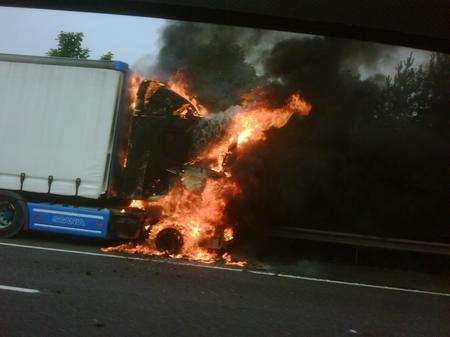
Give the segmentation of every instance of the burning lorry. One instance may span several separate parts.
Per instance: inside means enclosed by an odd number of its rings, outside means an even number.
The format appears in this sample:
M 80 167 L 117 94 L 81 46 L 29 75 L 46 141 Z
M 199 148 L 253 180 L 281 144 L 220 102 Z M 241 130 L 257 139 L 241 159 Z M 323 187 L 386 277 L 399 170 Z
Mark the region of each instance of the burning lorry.
M 173 257 L 185 257 L 206 262 L 216 261 L 219 257 L 231 263 L 231 257 L 220 250 L 234 238 L 234 229 L 226 215 L 227 202 L 242 192 L 233 176 L 232 165 L 256 143 L 264 141 L 267 130 L 284 126 L 295 112 L 304 117 L 312 108 L 298 93 L 293 93 L 282 105 L 275 107 L 260 99 L 263 95 L 256 91 L 246 95 L 240 106 L 235 106 L 227 115 L 225 126 L 212 141 L 198 141 L 205 125 L 214 121 L 214 114 L 209 115 L 205 108 L 187 95 L 182 81 L 166 85 L 153 80 L 143 79 L 129 71 L 127 64 L 116 61 L 111 62 L 0 54 L 0 237 L 10 237 L 23 230 L 51 232 L 101 238 L 116 238 L 134 241 L 111 249 L 115 250 L 148 254 L 168 254 Z
M 150 222 L 156 223 L 161 213 L 157 206 L 145 210 L 135 200 L 153 200 L 165 194 L 173 181 L 179 181 L 184 173 L 192 145 L 192 133 L 199 118 L 197 110 L 191 103 L 162 84 L 154 81 L 141 81 L 136 92 L 129 91 L 131 73 L 125 63 L 0 54 L 0 237 L 10 237 L 22 230 L 51 232 L 101 238 L 139 239 Z M 179 249 L 170 242 L 178 238 L 175 234 L 167 239 L 169 249 Z

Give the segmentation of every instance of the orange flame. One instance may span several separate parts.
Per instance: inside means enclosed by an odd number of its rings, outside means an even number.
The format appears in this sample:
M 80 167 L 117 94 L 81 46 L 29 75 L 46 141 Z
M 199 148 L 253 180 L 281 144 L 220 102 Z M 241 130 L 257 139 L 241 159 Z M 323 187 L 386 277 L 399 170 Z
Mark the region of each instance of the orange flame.
M 132 246 L 124 245 L 108 249 L 106 251 L 113 251 L 115 250 L 146 254 L 159 255 L 165 254 L 157 250 L 155 244 L 155 240 L 159 232 L 167 228 L 172 228 L 177 230 L 183 235 L 183 245 L 182 249 L 178 255 L 172 255 L 171 258 L 186 258 L 207 263 L 212 263 L 216 261 L 218 257 L 216 252 L 210 251 L 201 245 L 207 241 L 213 239 L 219 227 L 223 225 L 226 219 L 224 218 L 227 201 L 230 197 L 241 192 L 234 181 L 223 178 L 218 180 L 212 179 L 207 179 L 201 191 L 186 189 L 181 183 L 173 188 L 170 192 L 157 202 L 153 202 L 152 205 L 162 207 L 163 211 L 163 219 L 159 222 L 150 228 L 150 232 L 148 237 L 143 244 Z M 140 206 L 142 205 L 141 201 L 134 201 L 131 203 Z
M 131 111 L 135 111 L 134 110 L 136 106 L 137 93 L 139 88 L 139 86 L 143 79 L 142 78 L 138 73 L 132 73 L 128 78 L 128 83 L 127 87 L 128 89 L 128 94 L 130 103 L 129 107 Z
M 246 266 L 247 263 L 244 261 L 233 261 L 232 257 L 230 253 L 225 253 L 221 256 L 224 261 L 226 265 L 230 265 L 235 266 L 242 267 Z
M 214 179 L 207 179 L 200 193 L 198 190 L 189 190 L 180 185 L 171 190 L 158 204 L 163 207 L 164 220 L 160 222 L 152 228 L 148 239 L 150 243 L 153 242 L 159 232 L 166 228 L 174 228 L 180 231 L 183 236 L 184 243 L 179 257 L 186 257 L 191 259 L 210 263 L 216 261 L 217 257 L 216 252 L 211 252 L 201 246 L 202 243 L 213 238 L 219 226 L 223 225 L 226 219 L 224 218 L 227 201 L 230 197 L 239 193 L 240 191 L 237 185 L 233 181 L 226 179 L 212 180 Z
M 232 228 L 227 228 L 224 230 L 224 234 L 223 236 L 224 240 L 228 242 L 229 241 L 233 240 L 234 236 L 234 232 Z
M 142 200 L 132 200 L 129 206 L 129 208 L 132 208 L 144 210 L 146 209 L 146 205 L 144 201 Z
M 158 201 L 154 202 L 148 202 L 134 199 L 128 207 L 132 208 L 145 209 L 155 206 L 162 208 L 162 216 L 160 221 L 153 225 L 149 222 L 144 227 L 149 230 L 149 235 L 143 243 L 136 244 L 132 243 L 106 249 L 106 251 L 125 251 L 131 253 L 137 253 L 157 255 L 165 254 L 156 248 L 156 238 L 162 230 L 171 228 L 179 231 L 184 239 L 180 252 L 176 255 L 171 255 L 172 258 L 185 258 L 206 263 L 212 263 L 222 258 L 226 265 L 245 266 L 246 262 L 242 261 L 234 261 L 229 253 L 219 255 L 216 251 L 206 248 L 208 243 L 218 237 L 222 242 L 231 242 L 234 238 L 234 230 L 227 224 L 226 209 L 229 200 L 241 192 L 240 188 L 227 169 L 225 163 L 228 156 L 232 153 L 242 156 L 253 144 L 264 141 L 268 130 L 283 127 L 295 113 L 303 117 L 311 112 L 311 106 L 297 93 L 290 96 L 282 107 L 276 108 L 271 108 L 269 102 L 261 102 L 257 92 L 247 95 L 238 112 L 234 114 L 226 131 L 222 138 L 208 145 L 191 163 L 197 165 L 205 167 L 223 174 L 220 178 L 204 178 L 202 184 L 191 184 L 191 189 L 183 184 L 183 179 Z M 182 72 L 177 72 L 169 82 L 168 87 L 190 101 L 197 109 L 200 116 L 207 116 L 207 111 L 188 92 L 185 78 Z M 184 111 L 180 110 L 178 114 L 183 118 Z M 132 92 L 137 91 L 133 85 Z M 133 83 L 138 78 L 133 78 Z
M 173 91 L 187 100 L 196 108 L 198 112 L 198 116 L 205 117 L 208 113 L 206 108 L 200 104 L 194 96 L 190 95 L 186 79 L 184 73 L 181 71 L 177 71 L 170 79 L 167 86 Z
M 304 100 L 297 92 L 291 96 L 283 107 L 274 109 L 268 107 L 260 104 L 256 107 L 250 100 L 245 101 L 241 110 L 234 116 L 228 129 L 224 137 L 217 143 L 211 145 L 202 152 L 197 159 L 197 161 L 209 161 L 211 169 L 220 172 L 224 172 L 224 162 L 234 144 L 238 147 L 238 151 L 241 152 L 254 143 L 265 140 L 265 132 L 273 128 L 281 128 L 287 123 L 294 113 L 304 116 L 309 115 L 312 106 Z

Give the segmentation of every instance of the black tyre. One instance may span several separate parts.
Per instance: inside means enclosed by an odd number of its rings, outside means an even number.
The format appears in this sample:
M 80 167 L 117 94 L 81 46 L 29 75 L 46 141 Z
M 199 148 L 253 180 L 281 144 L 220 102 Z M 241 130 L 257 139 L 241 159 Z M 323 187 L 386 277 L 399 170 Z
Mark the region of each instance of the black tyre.
M 27 224 L 28 220 L 28 212 L 25 200 L 19 195 L 15 193 L 8 191 L 0 190 L 0 237 L 11 237 L 19 233 L 22 228 Z
M 178 254 L 181 250 L 183 246 L 183 237 L 181 233 L 176 229 L 168 227 L 162 230 L 157 234 L 155 242 L 156 244 L 156 248 L 161 252 L 169 254 L 174 255 Z

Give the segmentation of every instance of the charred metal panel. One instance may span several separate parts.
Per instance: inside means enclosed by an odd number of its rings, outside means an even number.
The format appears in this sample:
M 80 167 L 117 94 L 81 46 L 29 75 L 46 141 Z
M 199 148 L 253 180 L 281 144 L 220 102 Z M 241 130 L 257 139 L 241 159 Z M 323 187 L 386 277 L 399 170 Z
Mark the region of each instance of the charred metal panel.
M 193 131 L 200 119 L 196 114 L 196 109 L 185 99 L 158 82 L 152 81 L 143 81 L 138 91 L 135 111 L 132 118 L 127 160 L 127 166 L 124 172 L 121 189 L 123 198 L 132 199 L 146 199 L 154 195 L 164 194 L 168 189 L 171 178 L 175 177 L 182 169 L 184 164 L 190 160 L 191 150 L 193 146 Z
M 132 211 L 122 212 L 115 209 L 111 209 L 111 219 L 108 232 L 108 237 L 114 239 L 119 239 L 134 240 L 139 239 L 143 232 L 143 224 L 145 221 L 146 213 L 142 211 Z

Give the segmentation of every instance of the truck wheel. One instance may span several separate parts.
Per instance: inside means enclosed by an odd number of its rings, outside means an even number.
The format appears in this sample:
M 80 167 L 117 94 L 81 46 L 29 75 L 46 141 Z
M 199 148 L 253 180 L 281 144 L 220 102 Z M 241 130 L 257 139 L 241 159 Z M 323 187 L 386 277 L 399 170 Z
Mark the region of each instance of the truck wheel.
M 155 241 L 157 249 L 162 252 L 172 255 L 177 255 L 181 250 L 183 246 L 183 237 L 181 233 L 176 229 L 168 227 L 162 230 L 157 234 Z
M 19 195 L 13 192 L 5 191 L 0 190 L 0 237 L 11 237 L 15 235 L 25 226 L 28 221 L 28 213 L 26 203 L 24 199 Z

